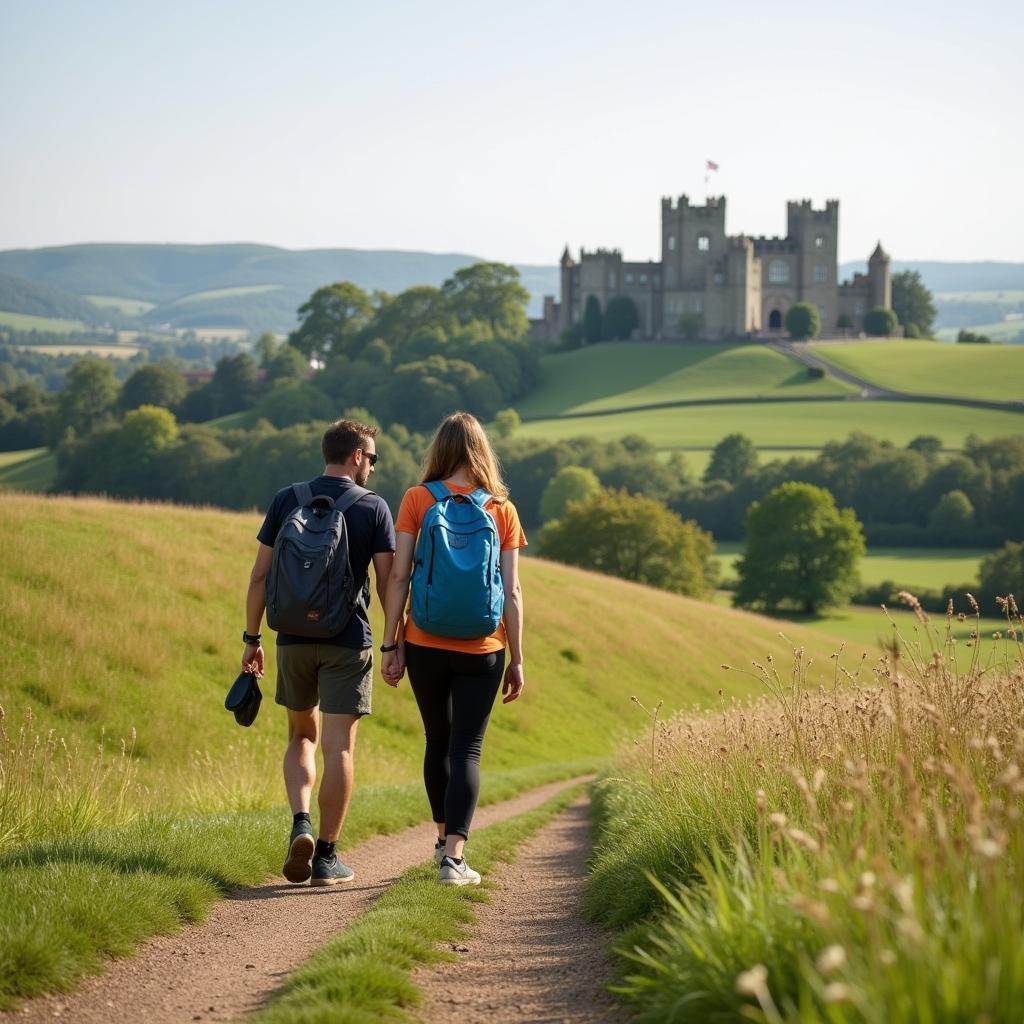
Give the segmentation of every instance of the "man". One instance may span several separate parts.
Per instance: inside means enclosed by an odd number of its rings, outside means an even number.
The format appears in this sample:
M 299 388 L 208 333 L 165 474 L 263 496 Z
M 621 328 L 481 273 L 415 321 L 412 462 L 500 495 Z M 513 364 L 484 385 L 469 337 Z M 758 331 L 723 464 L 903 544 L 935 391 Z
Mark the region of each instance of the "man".
M 366 608 L 361 601 L 340 633 L 325 639 L 278 633 L 276 702 L 288 709 L 288 740 L 283 763 L 286 790 L 294 819 L 283 875 L 291 882 L 330 885 L 351 881 L 355 873 L 338 859 L 335 848 L 345 818 L 353 786 L 353 759 L 357 725 L 361 716 L 371 712 L 372 668 L 372 636 Z M 354 485 L 365 486 L 377 461 L 375 443 L 376 427 L 341 419 L 329 426 L 321 440 L 325 471 L 308 483 L 312 494 L 340 498 Z M 365 580 L 372 560 L 378 597 L 383 603 L 395 548 L 394 526 L 388 505 L 377 494 L 367 494 L 343 511 L 349 544 L 349 558 L 355 580 Z M 266 605 L 265 581 L 271 565 L 274 541 L 284 521 L 300 503 L 290 485 L 276 494 L 258 534 L 259 546 L 249 583 L 242 669 L 263 675 L 264 652 L 260 642 L 260 629 Z M 316 749 L 319 740 L 323 746 L 324 770 L 319 792 L 319 837 L 314 844 L 309 810 L 316 773 Z

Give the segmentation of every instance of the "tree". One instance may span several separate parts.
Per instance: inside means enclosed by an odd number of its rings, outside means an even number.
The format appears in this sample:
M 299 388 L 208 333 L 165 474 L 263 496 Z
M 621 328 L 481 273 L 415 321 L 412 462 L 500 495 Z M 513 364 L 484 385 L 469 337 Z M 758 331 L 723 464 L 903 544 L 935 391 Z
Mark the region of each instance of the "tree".
M 936 504 L 928 518 L 928 530 L 935 541 L 943 545 L 964 544 L 968 542 L 975 519 L 974 507 L 966 494 L 960 490 L 953 490 L 943 495 Z
M 917 451 L 924 455 L 930 459 L 941 453 L 943 447 L 943 443 L 942 439 L 934 435 L 918 435 L 908 442 L 907 447 L 910 450 Z
M 887 337 L 893 334 L 897 326 L 896 314 L 890 309 L 883 307 L 875 307 L 865 314 L 863 322 L 864 331 L 871 336 Z
M 250 408 L 256 401 L 258 386 L 258 375 L 256 363 L 247 353 L 240 353 L 234 356 L 222 358 L 216 365 L 213 378 L 208 385 L 213 396 L 217 417 Z
M 496 414 L 493 425 L 493 429 L 496 436 L 502 439 L 506 439 L 510 437 L 518 430 L 521 425 L 521 419 L 517 411 L 513 408 L 509 408 L 501 410 Z
M 373 337 L 383 339 L 390 347 L 398 348 L 417 335 L 430 332 L 436 333 L 442 338 L 447 338 L 456 330 L 458 321 L 452 300 L 440 289 L 430 286 L 414 286 L 394 296 L 383 294 L 378 296 L 378 305 L 370 330 Z
M 300 380 L 304 379 L 310 368 L 309 358 L 293 345 L 289 343 L 283 345 L 276 349 L 262 365 L 266 372 L 266 380 L 270 383 L 282 380 Z
M 842 313 L 837 320 L 837 328 L 843 330 L 850 330 L 855 326 L 852 317 L 846 313 Z
M 980 596 L 984 613 L 989 614 L 997 611 L 996 597 L 1006 598 L 1012 594 L 1019 608 L 1024 606 L 1024 543 L 1009 541 L 1000 549 L 991 553 L 983 558 L 979 569 Z
M 905 325 L 909 335 L 910 328 L 915 326 L 921 336 L 930 337 L 936 314 L 936 309 L 932 300 L 932 294 L 924 284 L 919 271 L 905 270 L 892 275 L 892 308 L 899 322 Z
M 85 356 L 77 361 L 68 372 L 66 385 L 59 398 L 58 413 L 61 428 L 71 428 L 80 436 L 88 433 L 110 413 L 118 396 L 119 386 L 110 363 L 92 356 Z
M 965 329 L 961 329 L 958 333 L 956 341 L 959 343 L 972 344 L 987 344 L 991 343 L 991 338 L 986 335 L 969 331 Z
M 574 465 L 562 467 L 549 482 L 542 494 L 540 502 L 540 512 L 542 520 L 546 522 L 558 519 L 563 515 L 569 503 L 575 501 L 584 502 L 601 490 L 601 482 L 592 469 Z
M 345 281 L 319 288 L 298 310 L 300 325 L 289 337 L 288 342 L 308 357 L 328 353 L 348 353 L 353 349 L 361 331 L 368 324 L 373 311 L 371 300 L 365 291 L 353 283 Z
M 734 484 L 750 473 L 756 468 L 758 461 L 757 449 L 752 441 L 744 435 L 735 432 L 723 438 L 715 447 L 703 477 L 705 482 L 717 479 L 727 481 Z
M 481 321 L 488 324 L 493 335 L 508 338 L 521 338 L 527 333 L 528 322 L 525 310 L 529 299 L 529 292 L 521 285 L 519 271 L 511 265 L 497 262 L 480 262 L 459 270 L 442 285 L 442 290 L 460 323 L 467 324 L 473 321 Z
M 278 350 L 279 346 L 278 342 L 274 334 L 269 331 L 265 331 L 258 338 L 253 346 L 252 354 L 257 360 L 261 368 L 267 369 L 270 361 Z
M 621 491 L 601 490 L 583 502 L 571 503 L 560 519 L 548 523 L 541 531 L 540 552 L 545 557 L 679 593 L 701 597 L 714 580 L 713 539 L 693 522 L 685 522 L 658 500 Z
M 120 408 L 127 411 L 145 405 L 169 408 L 176 406 L 183 400 L 187 391 L 187 384 L 181 373 L 171 364 L 164 362 L 143 365 L 127 379 L 122 389 L 119 399 Z
M 595 295 L 589 295 L 585 303 L 583 319 L 583 339 L 586 344 L 593 344 L 599 342 L 603 335 L 603 319 L 599 301 Z
M 615 296 L 609 300 L 604 314 L 603 323 L 604 338 L 611 339 L 626 340 L 630 338 L 640 322 L 636 304 L 632 298 L 625 296 Z
M 817 336 L 821 327 L 820 317 L 816 307 L 807 303 L 795 303 L 787 312 L 785 318 L 785 327 L 793 340 L 805 340 Z
M 751 505 L 746 515 L 744 553 L 735 566 L 740 581 L 733 601 L 740 607 L 760 606 L 769 612 L 787 604 L 808 613 L 846 601 L 858 585 L 857 563 L 865 550 L 863 533 L 852 509 L 838 510 L 831 492 L 808 483 L 786 482 L 777 487 L 762 500 Z

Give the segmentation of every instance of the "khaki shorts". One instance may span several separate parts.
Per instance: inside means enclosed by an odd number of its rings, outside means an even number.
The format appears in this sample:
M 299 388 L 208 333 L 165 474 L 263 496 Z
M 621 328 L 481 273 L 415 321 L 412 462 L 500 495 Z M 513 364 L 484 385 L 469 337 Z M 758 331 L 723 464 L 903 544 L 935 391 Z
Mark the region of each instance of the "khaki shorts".
M 371 713 L 373 666 L 372 648 L 357 650 L 329 644 L 301 643 L 277 646 L 277 683 L 276 702 L 293 711 L 305 711 L 319 704 L 322 713 L 366 715 Z

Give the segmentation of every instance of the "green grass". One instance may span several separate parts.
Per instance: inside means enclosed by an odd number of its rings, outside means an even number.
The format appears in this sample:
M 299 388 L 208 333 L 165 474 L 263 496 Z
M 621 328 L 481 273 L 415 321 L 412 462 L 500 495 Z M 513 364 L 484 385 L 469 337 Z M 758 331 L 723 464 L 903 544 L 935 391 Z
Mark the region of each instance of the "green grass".
M 99 308 L 112 308 L 127 316 L 134 317 L 140 316 L 154 308 L 154 303 L 141 300 L 110 296 L 88 295 L 84 297 Z
M 265 1008 L 251 1018 L 258 1024 L 374 1024 L 381 1021 L 411 1021 L 410 1012 L 422 998 L 410 974 L 415 967 L 457 959 L 438 947 L 465 938 L 475 918 L 472 905 L 487 899 L 487 876 L 498 864 L 515 860 L 516 849 L 578 795 L 581 787 L 573 787 L 535 810 L 473 833 L 472 864 L 485 876 L 481 887 L 442 887 L 436 883 L 436 868 L 431 861 L 407 872 L 384 892 L 379 901 L 293 973 Z
M 186 922 L 202 920 L 216 900 L 238 886 L 254 885 L 279 869 L 291 815 L 285 807 L 198 816 L 149 815 L 123 828 L 99 829 L 79 835 L 37 842 L 0 854 L 0 1011 L 42 992 L 70 990 L 81 976 L 102 970 L 104 958 L 130 955 L 140 942 L 154 934 L 173 932 Z M 342 836 L 347 848 L 373 835 L 391 833 L 424 821 L 427 811 L 420 783 L 358 788 Z M 510 798 L 519 792 L 592 769 L 591 764 L 547 765 L 498 775 L 485 775 L 481 802 L 491 803 Z M 487 849 L 474 834 L 473 847 Z
M 0 660 L 9 668 L 0 677 L 0 703 L 15 724 L 31 709 L 40 733 L 51 729 L 88 750 L 105 736 L 112 749 L 135 729 L 140 806 L 193 811 L 246 809 L 278 802 L 283 716 L 272 700 L 275 647 L 268 645 L 267 699 L 255 726 L 243 732 L 221 706 L 225 691 L 239 669 L 238 625 L 261 516 L 205 509 L 9 494 L 0 495 Z M 562 760 L 606 756 L 624 734 L 629 695 L 664 695 L 673 708 L 716 701 L 719 688 L 741 693 L 742 680 L 722 678 L 720 662 L 752 642 L 779 655 L 785 652 L 775 621 L 533 558 L 523 568 L 527 622 L 527 688 L 522 700 L 494 709 L 484 753 L 485 766 L 492 772 Z M 373 716 L 360 726 L 360 779 L 367 784 L 418 779 L 423 726 L 406 683 L 394 691 L 377 682 Z M 796 635 L 825 657 L 839 642 L 797 627 Z M 373 602 L 373 617 L 379 632 L 379 611 Z M 624 638 L 644 636 L 640 647 Z
M 856 343 L 816 344 L 813 349 L 815 354 L 871 382 L 896 391 L 995 400 L 1024 400 L 1024 347 L 1011 346 L 955 345 L 924 341 L 865 341 Z M 1016 324 L 1016 332 L 1024 331 L 1024 320 Z
M 987 336 L 994 342 L 1005 342 L 1016 341 L 1020 335 L 1024 334 L 1024 321 L 1018 320 L 1002 320 L 990 323 L 972 325 L 964 329 L 974 333 Z M 937 338 L 943 342 L 955 342 L 960 328 L 941 328 L 936 333 Z M 965 347 L 972 351 L 984 346 L 970 345 Z
M 938 436 L 946 448 L 959 449 L 970 432 L 985 438 L 1017 434 L 1024 430 L 1024 413 L 970 408 L 965 406 L 877 401 L 869 401 L 762 404 L 730 404 L 702 407 L 646 410 L 584 418 L 556 418 L 523 423 L 515 436 L 555 441 L 576 436 L 591 436 L 601 440 L 615 440 L 627 434 L 640 434 L 661 450 L 692 446 L 711 448 L 729 433 L 740 432 L 752 438 L 760 449 L 789 445 L 807 448 L 818 447 L 831 440 L 842 439 L 855 429 L 882 437 L 901 447 L 922 433 Z
M 86 331 L 90 329 L 83 321 L 41 316 L 4 311 L 0 311 L 0 327 L 7 327 L 21 331 L 33 331 L 60 333 L 72 333 Z
M 12 489 L 24 491 L 45 491 L 52 487 L 56 479 L 57 469 L 56 456 L 49 449 L 40 448 L 0 453 L 0 489 Z
M 242 410 L 237 412 L 229 414 L 206 421 L 204 425 L 225 429 L 243 428 L 251 425 L 253 421 L 253 415 L 251 410 Z
M 223 299 L 246 295 L 260 294 L 277 290 L 281 288 L 281 284 L 263 284 L 259 285 L 239 286 L 213 289 L 191 293 L 176 300 L 172 305 L 184 305 L 202 301 Z
M 552 417 L 571 413 L 693 399 L 766 395 L 781 397 L 851 393 L 854 389 L 831 378 L 813 380 L 802 365 L 780 353 L 760 345 L 689 344 L 644 342 L 609 342 L 570 352 L 549 355 L 542 358 L 542 383 L 521 402 L 517 409 L 523 417 Z
M 980 560 L 989 552 L 983 549 L 934 548 L 871 548 L 860 561 L 860 576 L 865 585 L 877 584 L 888 580 L 905 589 L 923 589 L 938 590 L 949 584 L 971 583 L 976 582 Z M 735 564 L 742 551 L 742 542 L 718 542 L 714 555 L 721 568 L 721 579 L 735 578 Z

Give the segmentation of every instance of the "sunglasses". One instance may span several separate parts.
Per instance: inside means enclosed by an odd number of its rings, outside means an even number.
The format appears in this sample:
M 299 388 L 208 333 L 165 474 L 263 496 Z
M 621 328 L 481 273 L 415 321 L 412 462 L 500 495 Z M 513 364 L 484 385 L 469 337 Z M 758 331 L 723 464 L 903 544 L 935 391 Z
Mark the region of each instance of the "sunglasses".
M 371 467 L 375 467 L 378 459 L 378 454 L 375 452 L 371 453 L 364 450 L 363 452 L 364 456 L 370 463 Z

